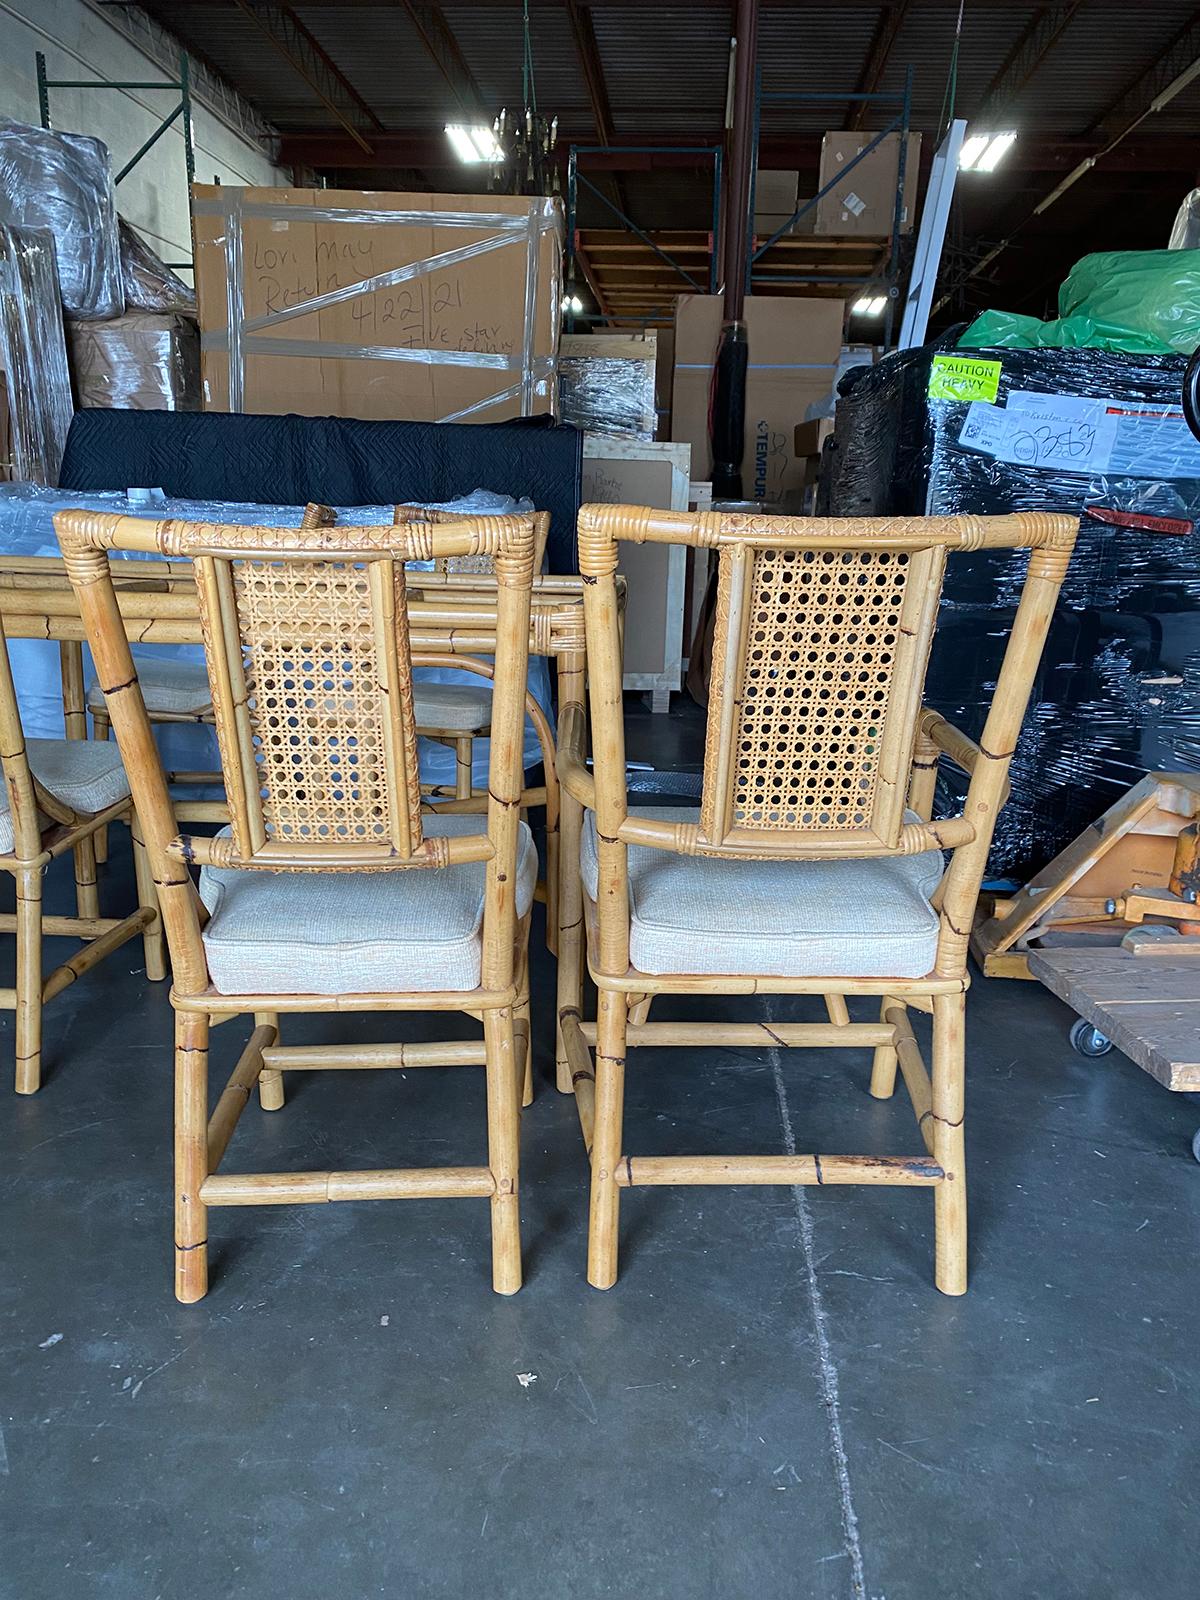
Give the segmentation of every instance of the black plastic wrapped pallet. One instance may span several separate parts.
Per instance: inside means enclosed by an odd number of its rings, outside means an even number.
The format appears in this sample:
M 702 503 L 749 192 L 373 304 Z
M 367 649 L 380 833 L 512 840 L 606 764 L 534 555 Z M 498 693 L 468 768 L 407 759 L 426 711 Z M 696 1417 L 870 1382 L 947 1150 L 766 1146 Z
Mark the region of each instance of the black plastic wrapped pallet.
M 993 403 L 1006 408 L 1030 394 L 1101 399 L 1126 412 L 1107 464 L 1069 471 L 1001 459 L 961 440 L 973 416 L 969 402 L 928 397 L 933 363 L 942 346 L 902 353 L 844 379 L 830 459 L 829 510 L 834 515 L 997 513 L 1024 510 L 1065 511 L 1082 516 L 1080 536 L 1040 667 L 1012 770 L 1013 795 L 999 822 L 988 870 L 992 878 L 1023 879 L 1042 865 L 1148 770 L 1200 768 L 1200 446 L 1177 417 L 1185 362 L 1182 357 L 1117 355 L 1093 350 L 979 350 L 969 355 L 999 364 Z M 927 701 L 974 736 L 980 732 L 1028 557 L 1020 553 L 980 552 L 954 558 L 948 565 L 940 624 L 928 680 Z M 1163 519 L 1155 532 L 1101 519 L 1130 515 Z

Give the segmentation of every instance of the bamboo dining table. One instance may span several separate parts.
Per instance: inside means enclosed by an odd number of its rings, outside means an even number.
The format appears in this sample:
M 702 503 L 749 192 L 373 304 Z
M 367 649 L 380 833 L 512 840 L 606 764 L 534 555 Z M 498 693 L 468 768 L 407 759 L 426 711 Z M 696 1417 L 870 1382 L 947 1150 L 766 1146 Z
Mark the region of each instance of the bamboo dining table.
M 82 654 L 86 637 L 76 599 L 60 556 L 0 555 L 0 612 L 7 637 L 49 640 L 59 643 L 65 730 L 68 738 L 87 738 L 86 699 Z M 556 1016 L 580 1005 L 582 978 L 582 894 L 578 863 L 584 808 L 564 790 L 560 791 L 543 729 L 542 737 L 547 783 L 524 793 L 525 804 L 547 806 L 547 944 L 558 960 Z M 410 643 L 416 666 L 429 665 L 421 656 L 490 656 L 496 648 L 496 602 L 486 574 L 411 571 L 408 601 Z M 196 588 L 187 560 L 114 560 L 118 601 L 130 643 L 149 646 L 203 643 Z M 586 706 L 586 666 L 581 576 L 544 574 L 534 578 L 529 652 L 552 659 L 555 668 L 559 716 L 567 705 Z M 188 801 L 178 809 L 188 821 L 224 821 L 224 803 Z M 557 1085 L 564 1093 L 571 1090 L 570 1071 L 560 1036 L 557 1042 Z M 439 801 L 437 809 L 464 810 L 486 803 L 479 799 Z M 198 774 L 174 773 L 175 782 L 196 781 Z

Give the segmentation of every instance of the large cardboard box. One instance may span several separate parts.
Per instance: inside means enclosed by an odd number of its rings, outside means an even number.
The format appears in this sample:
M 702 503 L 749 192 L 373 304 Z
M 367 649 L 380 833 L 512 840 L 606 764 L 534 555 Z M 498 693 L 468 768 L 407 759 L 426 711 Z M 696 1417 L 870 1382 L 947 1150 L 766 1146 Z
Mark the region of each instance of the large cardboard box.
M 194 185 L 197 296 L 202 339 L 202 376 L 205 409 L 406 420 L 491 422 L 554 409 L 554 370 L 559 338 L 562 214 L 557 199 Z
M 900 134 L 889 134 L 876 148 L 848 171 L 849 164 L 877 135 L 869 131 L 827 132 L 823 138 L 818 188 L 822 190 L 831 183 L 835 186 L 817 202 L 815 234 L 851 237 L 889 237 L 893 227 L 898 171 Z M 920 133 L 908 134 L 901 232 L 912 231 L 919 173 Z
M 754 201 L 754 232 L 761 235 L 765 230 L 763 225 L 768 218 L 778 219 L 775 223 L 776 227 L 795 211 L 798 189 L 798 171 L 768 171 L 758 170 L 755 176 Z
M 804 464 L 794 453 L 794 429 L 806 416 L 808 408 L 830 396 L 842 340 L 844 305 L 840 300 L 756 296 L 745 299 L 744 312 L 749 344 L 745 437 L 742 467 L 743 497 L 786 506 L 800 496 L 804 485 Z M 711 476 L 708 418 L 711 378 L 722 325 L 723 303 L 719 296 L 688 296 L 677 302 L 675 333 L 676 356 L 672 408 L 672 438 L 692 445 L 692 477 L 699 480 Z

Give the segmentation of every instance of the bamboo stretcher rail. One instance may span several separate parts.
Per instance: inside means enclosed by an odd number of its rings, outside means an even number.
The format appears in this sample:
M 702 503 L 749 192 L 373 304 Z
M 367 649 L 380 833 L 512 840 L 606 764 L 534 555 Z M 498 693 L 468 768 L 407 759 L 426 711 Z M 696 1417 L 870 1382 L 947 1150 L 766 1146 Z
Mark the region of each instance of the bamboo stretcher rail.
M 630 1045 L 662 1047 L 674 1046 L 756 1048 L 760 1049 L 781 1046 L 788 1048 L 858 1048 L 892 1043 L 894 1031 L 891 1025 L 864 1023 L 828 1024 L 760 1023 L 733 1024 L 721 1023 L 631 1023 L 627 1026 L 626 1037 Z M 585 1022 L 580 1025 L 584 1041 L 595 1044 L 596 1024 Z
M 283 1070 L 318 1070 L 404 1068 L 486 1065 L 486 1042 L 480 1040 L 304 1046 L 271 1045 L 263 1051 L 264 1063 L 268 1068 Z
M 261 1173 L 242 1175 L 211 1174 L 200 1185 L 200 1198 L 207 1207 L 329 1203 L 362 1200 L 431 1199 L 466 1197 L 491 1198 L 495 1193 L 495 1181 L 487 1167 L 446 1167 L 438 1168 L 401 1168 L 364 1171 L 329 1171 L 302 1173 Z
M 264 1068 L 264 1050 L 278 1038 L 278 1028 L 263 1023 L 253 1030 L 208 1122 L 207 1139 L 207 1162 L 209 1173 L 216 1173 L 241 1114 L 245 1108 Z
M 123 944 L 143 932 L 156 920 L 157 913 L 153 907 L 144 906 L 83 946 L 78 953 L 57 967 L 46 977 L 42 992 L 43 1004 L 47 1003 Z
M 807 1155 L 736 1156 L 622 1156 L 615 1169 L 618 1188 L 670 1185 L 820 1185 L 857 1184 L 911 1186 L 937 1186 L 944 1175 L 941 1168 L 927 1157 Z

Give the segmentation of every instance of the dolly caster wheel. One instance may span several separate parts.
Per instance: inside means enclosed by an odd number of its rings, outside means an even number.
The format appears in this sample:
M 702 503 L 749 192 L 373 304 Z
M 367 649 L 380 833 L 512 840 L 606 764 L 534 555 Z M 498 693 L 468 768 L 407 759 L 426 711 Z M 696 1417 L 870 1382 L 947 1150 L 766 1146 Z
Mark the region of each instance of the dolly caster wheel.
M 1086 1058 L 1098 1058 L 1108 1053 L 1113 1047 L 1111 1040 L 1083 1018 L 1078 1018 L 1071 1027 L 1069 1033 L 1069 1040 L 1075 1051 Z

